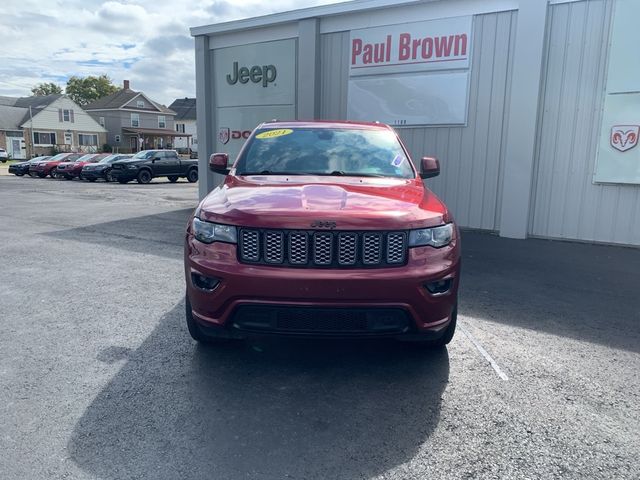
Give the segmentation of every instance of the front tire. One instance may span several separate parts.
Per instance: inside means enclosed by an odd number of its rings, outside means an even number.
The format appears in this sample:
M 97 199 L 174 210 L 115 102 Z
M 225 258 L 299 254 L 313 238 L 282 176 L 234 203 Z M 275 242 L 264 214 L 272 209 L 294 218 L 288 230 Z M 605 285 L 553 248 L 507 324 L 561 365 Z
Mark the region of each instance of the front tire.
M 145 169 L 140 171 L 137 176 L 137 182 L 140 184 L 148 184 L 152 179 L 152 177 L 151 172 Z
M 193 168 L 187 172 L 187 176 L 186 177 L 189 183 L 194 183 L 198 181 L 198 173 L 197 169 Z

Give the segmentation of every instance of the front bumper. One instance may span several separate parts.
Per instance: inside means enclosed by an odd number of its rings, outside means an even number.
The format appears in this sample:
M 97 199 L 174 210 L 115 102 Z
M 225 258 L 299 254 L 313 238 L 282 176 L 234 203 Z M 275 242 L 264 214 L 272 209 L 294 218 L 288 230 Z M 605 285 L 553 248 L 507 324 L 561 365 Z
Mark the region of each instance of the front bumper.
M 291 268 L 241 264 L 237 259 L 236 245 L 221 243 L 203 244 L 188 234 L 185 245 L 185 269 L 187 292 L 194 317 L 203 328 L 239 333 L 246 332 L 311 334 L 315 335 L 336 334 L 352 336 L 390 335 L 394 336 L 437 335 L 448 326 L 456 306 L 460 267 L 458 239 L 444 248 L 420 247 L 409 249 L 408 264 L 399 267 L 370 269 L 331 269 Z M 221 283 L 212 291 L 203 290 L 195 284 L 192 274 L 219 279 Z M 439 280 L 450 280 L 450 287 L 445 294 L 431 294 L 424 285 Z M 305 322 L 308 328 L 292 325 L 286 329 L 286 322 Z
M 111 175 L 114 180 L 125 180 L 130 181 L 136 179 L 138 173 L 138 169 L 111 169 Z
M 81 175 L 83 179 L 100 179 L 98 178 L 106 179 L 107 177 L 107 172 L 104 170 L 82 170 Z
M 71 179 L 76 176 L 72 170 L 68 169 L 64 169 L 60 170 L 59 168 L 56 168 L 55 173 L 56 173 L 58 177 L 63 177 L 69 179 Z
M 44 174 L 48 175 L 51 169 L 47 170 L 45 166 L 35 166 L 37 167 L 32 167 L 28 170 L 30 174 L 39 175 Z
M 8 173 L 11 174 L 17 174 L 21 175 L 28 174 L 29 172 L 29 167 L 23 167 L 14 165 L 10 165 L 12 166 L 9 166 Z

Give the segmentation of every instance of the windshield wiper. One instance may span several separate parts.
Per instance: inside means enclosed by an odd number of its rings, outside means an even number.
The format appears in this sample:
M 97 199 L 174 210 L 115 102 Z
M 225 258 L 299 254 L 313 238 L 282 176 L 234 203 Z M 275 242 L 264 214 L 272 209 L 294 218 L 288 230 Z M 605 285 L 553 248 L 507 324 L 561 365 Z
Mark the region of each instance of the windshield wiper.
M 243 172 L 236 174 L 240 176 L 263 175 L 307 175 L 307 173 L 301 172 L 274 171 L 268 170 L 262 170 L 264 171 L 256 172 Z
M 387 175 L 373 173 L 351 172 L 347 172 L 340 170 L 335 170 L 329 173 L 316 173 L 312 175 L 325 176 L 339 176 L 360 177 L 390 177 Z

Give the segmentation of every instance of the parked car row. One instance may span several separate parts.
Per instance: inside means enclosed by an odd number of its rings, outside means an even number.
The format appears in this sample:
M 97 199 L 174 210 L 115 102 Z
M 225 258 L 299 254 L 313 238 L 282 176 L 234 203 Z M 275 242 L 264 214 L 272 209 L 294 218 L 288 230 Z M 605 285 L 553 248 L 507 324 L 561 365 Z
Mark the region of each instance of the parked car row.
M 198 180 L 197 160 L 181 159 L 175 150 L 143 150 L 134 155 L 128 154 L 103 154 L 63 153 L 53 156 L 37 157 L 25 162 L 14 164 L 9 167 L 9 172 L 19 176 L 28 175 L 32 177 L 41 177 L 62 178 L 70 180 L 76 178 L 93 182 L 99 179 L 106 181 L 117 181 L 123 184 L 133 180 L 143 184 L 149 183 L 153 178 L 162 177 L 168 178 L 172 183 L 177 182 L 179 178 L 185 178 L 192 183 Z

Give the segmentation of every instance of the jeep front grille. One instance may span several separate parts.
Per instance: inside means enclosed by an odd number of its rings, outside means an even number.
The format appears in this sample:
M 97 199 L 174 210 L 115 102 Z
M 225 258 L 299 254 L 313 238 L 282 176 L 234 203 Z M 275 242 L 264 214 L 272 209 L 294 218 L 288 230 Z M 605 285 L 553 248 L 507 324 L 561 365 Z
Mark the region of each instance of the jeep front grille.
M 406 264 L 407 248 L 407 233 L 402 231 L 384 232 L 358 232 L 299 230 L 263 230 L 242 228 L 239 237 L 239 259 L 242 263 L 265 264 L 276 266 L 311 266 L 321 268 L 335 267 L 340 268 L 370 268 L 396 266 Z

